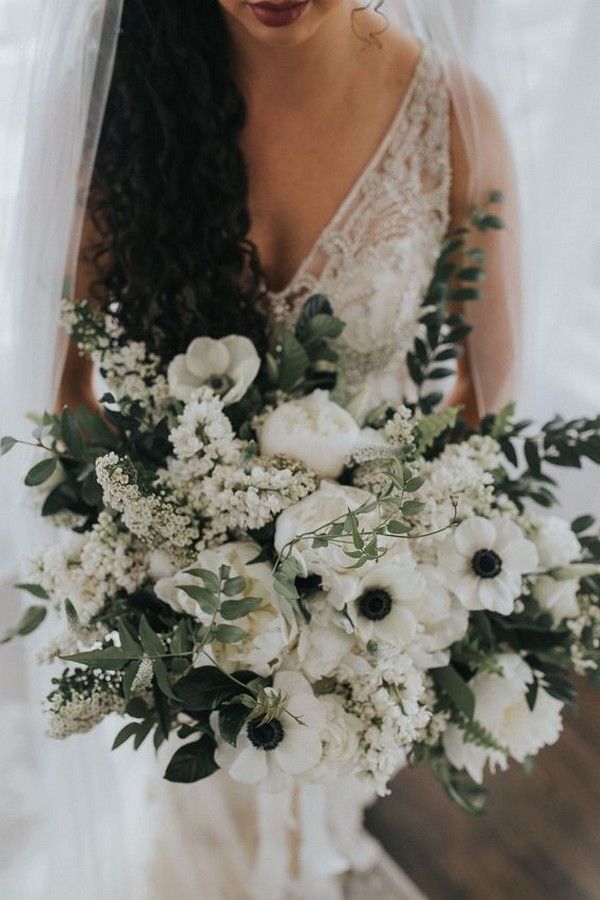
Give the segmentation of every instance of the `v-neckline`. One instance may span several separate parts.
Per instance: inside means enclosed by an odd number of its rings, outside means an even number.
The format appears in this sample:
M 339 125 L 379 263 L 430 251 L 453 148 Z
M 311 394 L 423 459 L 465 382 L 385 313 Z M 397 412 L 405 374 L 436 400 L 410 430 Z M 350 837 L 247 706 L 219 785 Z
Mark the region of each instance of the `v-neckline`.
M 338 206 L 326 225 L 321 230 L 307 253 L 286 285 L 279 290 L 272 290 L 265 285 L 268 298 L 275 301 L 284 297 L 292 291 L 297 283 L 303 276 L 327 236 L 332 232 L 349 207 L 371 173 L 376 167 L 385 153 L 390 142 L 405 114 L 419 80 L 421 71 L 427 52 L 427 45 L 422 45 L 410 81 L 401 101 L 392 118 L 390 123 L 378 145 L 366 164 L 352 184 L 344 198 Z

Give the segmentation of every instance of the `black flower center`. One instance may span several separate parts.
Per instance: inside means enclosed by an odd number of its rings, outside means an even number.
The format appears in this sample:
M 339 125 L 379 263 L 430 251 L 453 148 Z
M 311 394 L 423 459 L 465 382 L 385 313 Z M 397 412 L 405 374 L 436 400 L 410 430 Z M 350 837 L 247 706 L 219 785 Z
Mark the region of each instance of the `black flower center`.
M 256 748 L 268 751 L 274 750 L 282 741 L 284 736 L 284 729 L 279 719 L 272 719 L 271 721 L 265 722 L 258 721 L 249 723 L 247 727 L 247 733 L 251 742 Z
M 474 573 L 481 578 L 493 578 L 499 575 L 502 570 L 502 561 L 500 557 L 494 550 L 488 549 L 481 549 L 474 554 L 471 562 Z
M 393 601 L 389 593 L 382 589 L 376 589 L 365 592 L 360 598 L 358 602 L 360 614 L 366 618 L 375 621 L 383 620 L 391 611 Z
M 224 394 L 231 387 L 232 383 L 231 379 L 226 375 L 218 375 L 212 374 L 208 380 L 209 387 L 218 394 Z

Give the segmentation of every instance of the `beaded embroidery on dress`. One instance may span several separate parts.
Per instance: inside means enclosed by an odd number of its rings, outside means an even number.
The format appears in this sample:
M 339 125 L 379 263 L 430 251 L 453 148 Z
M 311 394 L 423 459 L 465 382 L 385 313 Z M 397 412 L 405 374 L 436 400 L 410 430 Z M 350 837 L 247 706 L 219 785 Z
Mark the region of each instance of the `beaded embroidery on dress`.
M 386 399 L 393 403 L 402 400 L 402 388 L 408 383 L 405 360 L 418 328 L 419 306 L 430 279 L 449 220 L 449 197 L 451 180 L 450 153 L 449 99 L 441 64 L 432 47 L 424 46 L 407 93 L 382 143 L 285 290 L 267 293 L 266 309 L 274 333 L 292 324 L 306 297 L 319 292 L 328 297 L 335 311 L 346 321 L 344 363 L 348 390 L 353 391 L 368 385 L 373 403 Z
M 349 390 L 370 387 L 370 402 L 399 402 L 409 387 L 404 358 L 417 333 L 421 299 L 430 281 L 449 219 L 450 165 L 449 97 L 440 62 L 432 48 L 424 47 L 405 98 L 379 148 L 285 290 L 266 294 L 266 310 L 273 335 L 292 324 L 306 298 L 315 293 L 325 294 L 345 322 L 345 366 Z M 198 896 L 198 884 L 207 900 L 360 900 L 425 900 L 418 890 L 362 826 L 364 806 L 374 799 L 361 783 L 349 777 L 330 785 L 305 785 L 294 794 L 263 795 L 217 774 L 185 791 L 166 782 L 152 784 L 151 817 L 158 824 L 157 849 L 134 898 L 160 900 L 168 895 L 181 900 Z M 214 866 L 216 856 L 226 861 Z

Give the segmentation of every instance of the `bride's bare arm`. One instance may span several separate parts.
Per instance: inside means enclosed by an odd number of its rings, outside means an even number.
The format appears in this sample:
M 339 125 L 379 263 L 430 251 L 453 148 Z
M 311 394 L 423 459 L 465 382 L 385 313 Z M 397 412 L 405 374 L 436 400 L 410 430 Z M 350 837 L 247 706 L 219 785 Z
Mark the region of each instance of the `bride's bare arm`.
M 98 409 L 99 405 L 93 389 L 93 364 L 87 359 L 80 356 L 75 345 L 70 341 L 68 348 L 57 401 L 57 409 L 61 409 L 67 404 L 72 410 L 83 405 L 94 411 Z M 90 288 L 97 276 L 95 268 L 89 257 L 89 250 L 97 241 L 98 236 L 97 231 L 88 215 L 83 226 L 80 257 L 76 276 L 75 291 L 75 298 L 86 298 L 90 296 Z
M 451 202 L 452 228 L 459 227 L 474 207 L 485 202 L 492 190 L 500 190 L 504 196 L 503 204 L 497 211 L 507 224 L 504 231 L 491 230 L 476 236 L 476 244 L 485 251 L 486 282 L 482 285 L 482 299 L 464 305 L 463 312 L 473 331 L 465 343 L 465 351 L 459 360 L 457 380 L 449 399 L 450 404 L 462 404 L 467 421 L 476 424 L 485 413 L 496 411 L 514 395 L 518 354 L 519 307 L 521 294 L 517 188 L 512 160 L 504 129 L 494 103 L 485 89 L 473 79 L 469 84 L 472 106 L 477 129 L 477 159 L 472 159 L 462 133 L 459 118 L 452 110 L 452 143 L 453 185 Z

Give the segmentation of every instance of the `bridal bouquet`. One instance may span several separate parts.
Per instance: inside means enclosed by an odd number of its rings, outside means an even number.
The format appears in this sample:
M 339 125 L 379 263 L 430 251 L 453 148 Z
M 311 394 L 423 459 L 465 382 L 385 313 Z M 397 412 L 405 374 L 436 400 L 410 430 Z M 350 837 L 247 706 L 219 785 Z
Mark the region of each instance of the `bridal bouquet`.
M 364 410 L 365 398 L 345 397 L 339 345 L 344 326 L 323 296 L 310 297 L 291 331 L 262 359 L 247 337 L 197 338 L 165 367 L 141 342 L 128 341 L 111 315 L 65 303 L 64 320 L 80 351 L 97 363 L 107 387 L 101 414 L 82 409 L 42 416 L 34 435 L 42 457 L 26 475 L 44 517 L 58 526 L 55 542 L 33 560 L 25 589 L 37 599 L 5 639 L 32 632 L 46 617 L 64 624 L 41 654 L 43 661 L 61 665 L 46 702 L 50 735 L 61 738 L 87 731 L 113 712 L 126 719 L 113 744 L 169 743 L 174 751 L 165 774 L 170 781 L 195 782 L 223 768 L 233 780 L 276 790 L 351 774 L 384 795 L 390 779 L 403 764 L 426 760 L 451 797 L 473 813 L 482 809 L 484 770 L 504 769 L 512 758 L 524 765 L 560 735 L 562 706 L 574 700 L 572 673 L 596 675 L 600 661 L 600 539 L 588 515 L 570 523 L 544 511 L 554 503 L 551 466 L 579 466 L 583 457 L 600 462 L 600 420 L 553 421 L 536 430 L 507 407 L 472 430 L 426 386 L 444 376 L 469 328 L 445 307 L 448 299 L 475 300 L 482 258 L 473 253 L 473 267 L 457 271 L 452 257 L 466 237 L 459 235 L 445 245 L 423 306 L 418 337 L 407 361 L 415 393 L 403 406 Z M 4 453 L 20 441 L 5 436 L 0 447 Z M 478 227 L 497 227 L 493 217 L 482 216 Z

